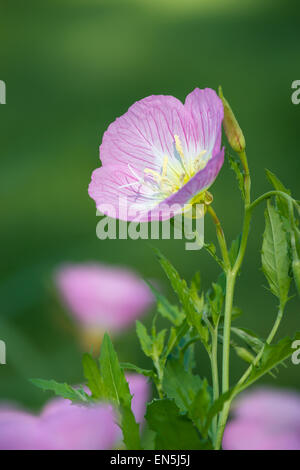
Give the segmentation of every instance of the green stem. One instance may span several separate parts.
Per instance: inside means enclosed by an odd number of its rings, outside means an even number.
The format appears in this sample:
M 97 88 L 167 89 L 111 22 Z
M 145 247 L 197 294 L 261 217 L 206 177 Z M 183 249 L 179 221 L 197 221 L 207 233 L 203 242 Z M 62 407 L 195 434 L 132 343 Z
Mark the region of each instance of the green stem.
M 213 396 L 215 402 L 219 397 L 219 386 L 218 363 L 218 325 L 217 325 L 213 335 L 212 336 L 212 341 L 211 362 L 212 374 L 213 392 Z M 217 437 L 218 422 L 218 418 L 219 417 L 215 416 L 212 423 L 212 428 L 214 439 L 215 441 Z
M 235 284 L 237 275 L 243 261 L 246 249 L 250 227 L 251 218 L 250 199 L 251 182 L 247 158 L 244 150 L 239 155 L 243 166 L 244 172 L 245 207 L 245 211 L 242 236 L 239 252 L 236 260 L 232 269 L 227 270 L 226 275 L 226 293 L 224 319 L 223 346 L 222 382 L 222 394 L 226 393 L 229 389 L 230 385 L 229 379 L 230 361 L 230 347 L 231 325 L 232 310 Z M 217 436 L 215 444 L 215 449 L 220 449 L 221 447 L 223 435 L 229 412 L 231 403 L 231 401 L 227 401 L 224 405 L 219 420 Z
M 231 271 L 227 273 L 226 280 L 226 294 L 225 303 L 224 322 L 223 345 L 223 352 L 222 375 L 222 393 L 228 392 L 229 386 L 229 371 L 230 349 L 231 320 L 233 300 L 235 281 L 235 277 Z
M 259 197 L 254 201 L 250 204 L 249 208 L 251 211 L 264 200 L 269 198 L 273 196 L 279 196 L 288 201 L 289 203 L 290 201 L 294 204 L 296 201 L 292 198 L 288 194 L 281 191 L 275 190 L 273 190 L 266 193 Z
M 223 408 L 219 423 L 218 432 L 216 442 L 216 448 L 217 450 L 221 448 L 222 440 L 224 431 L 228 417 L 230 409 L 231 404 L 233 400 L 240 392 L 247 387 L 243 387 L 245 382 L 251 373 L 253 368 L 257 365 L 263 354 L 266 345 L 264 345 L 256 357 L 253 362 L 246 371 L 241 378 L 235 388 L 236 388 L 229 400 L 225 403 Z M 281 322 L 283 314 L 283 307 L 280 307 L 276 320 L 268 337 L 266 341 L 266 344 L 270 344 L 275 336 Z

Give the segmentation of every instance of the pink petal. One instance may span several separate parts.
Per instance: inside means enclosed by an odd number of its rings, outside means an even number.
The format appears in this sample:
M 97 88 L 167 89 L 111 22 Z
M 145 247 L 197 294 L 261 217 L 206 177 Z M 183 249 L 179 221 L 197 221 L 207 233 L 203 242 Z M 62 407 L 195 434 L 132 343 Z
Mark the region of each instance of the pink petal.
M 213 156 L 220 151 L 221 139 L 221 125 L 224 112 L 222 102 L 214 90 L 208 88 L 201 90 L 197 88 L 187 96 L 184 107 L 192 117 L 194 134 L 193 137 L 196 143 L 200 143 L 200 148 L 209 150 Z
M 232 422 L 227 425 L 224 434 L 222 446 L 224 450 L 300 450 L 300 430 L 287 429 L 281 430 L 265 424 L 240 419 Z
M 129 164 L 135 169 L 142 172 L 146 166 L 159 172 L 164 155 L 173 156 L 173 152 L 174 134 L 178 135 L 182 143 L 184 149 L 189 149 L 190 136 L 192 131 L 191 126 L 191 119 L 182 103 L 172 96 L 154 95 L 135 102 L 124 115 L 116 119 L 108 128 L 104 135 L 102 143 L 100 147 L 100 156 L 103 165 L 110 165 L 116 163 L 128 165 Z
M 56 283 L 65 304 L 70 311 L 81 324 L 88 326 L 97 326 L 109 330 L 121 330 L 133 323 L 136 319 L 147 311 L 153 302 L 153 297 L 149 289 L 144 282 L 131 271 L 123 268 L 119 268 L 93 263 L 87 263 L 85 264 L 72 264 L 61 267 L 55 274 Z

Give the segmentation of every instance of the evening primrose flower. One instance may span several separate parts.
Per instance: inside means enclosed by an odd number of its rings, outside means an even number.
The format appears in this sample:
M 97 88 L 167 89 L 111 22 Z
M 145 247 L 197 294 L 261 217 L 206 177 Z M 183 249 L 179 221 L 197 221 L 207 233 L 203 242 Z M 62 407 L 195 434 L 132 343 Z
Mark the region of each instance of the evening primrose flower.
M 294 392 L 288 391 L 284 391 L 268 388 L 261 388 L 252 392 L 246 393 L 242 398 L 238 400 L 234 408 L 234 418 L 226 427 L 223 439 L 223 449 L 228 450 L 300 450 L 300 395 Z
M 123 220 L 134 221 L 166 220 L 181 212 L 186 205 L 205 202 L 207 189 L 212 185 L 222 166 L 224 159 L 224 149 L 221 149 L 221 127 L 223 116 L 223 103 L 214 90 L 208 88 L 201 90 L 197 88 L 187 96 L 184 104 L 173 96 L 153 95 L 134 103 L 125 114 L 114 121 L 104 134 L 100 150 L 102 166 L 93 172 L 88 194 L 95 200 L 98 210 L 106 215 Z
M 77 264 L 66 264 L 57 269 L 54 275 L 55 282 L 63 302 L 82 329 L 114 332 L 123 330 L 132 324 L 151 307 L 154 299 L 148 287 L 143 280 L 130 270 L 119 267 L 114 267 L 98 263 L 81 263 Z
M 71 404 L 69 400 L 55 398 L 50 400 L 39 415 L 35 415 L 4 404 L 0 405 L 0 450 L 108 450 L 118 446 L 122 438 L 121 430 L 116 423 L 116 413 L 111 405 L 103 403 L 88 407 Z M 150 388 L 145 377 L 135 374 L 127 374 L 127 379 L 132 397 L 132 410 L 138 423 L 143 424 L 146 406 L 150 393 Z

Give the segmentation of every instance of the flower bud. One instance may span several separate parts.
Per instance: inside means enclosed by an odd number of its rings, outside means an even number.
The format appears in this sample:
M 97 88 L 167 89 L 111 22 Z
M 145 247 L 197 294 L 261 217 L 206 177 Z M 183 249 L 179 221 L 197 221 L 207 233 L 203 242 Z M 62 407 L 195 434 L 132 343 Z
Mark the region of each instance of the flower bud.
M 219 96 L 223 102 L 224 112 L 224 117 L 223 124 L 226 135 L 229 143 L 233 150 L 239 153 L 245 150 L 246 145 L 244 136 L 242 131 L 229 104 L 225 98 L 224 98 L 221 86 L 219 88 Z
M 294 279 L 299 295 L 300 295 L 300 261 L 299 259 L 295 259 L 292 264 L 293 273 Z
M 249 363 L 252 363 L 255 358 L 254 355 L 253 355 L 246 349 L 245 348 L 236 346 L 235 349 L 236 352 L 239 357 L 245 361 Z

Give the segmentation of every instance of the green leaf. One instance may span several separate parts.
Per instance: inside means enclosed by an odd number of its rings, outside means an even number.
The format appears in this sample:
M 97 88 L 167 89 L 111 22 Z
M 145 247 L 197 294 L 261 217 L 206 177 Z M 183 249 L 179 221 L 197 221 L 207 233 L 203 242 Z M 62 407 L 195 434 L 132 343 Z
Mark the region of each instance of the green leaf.
M 123 434 L 123 439 L 127 449 L 130 450 L 137 450 L 141 449 L 139 430 L 139 426 L 136 422 L 131 409 L 131 402 L 132 398 L 124 372 L 120 365 L 118 358 L 108 334 L 105 334 L 102 342 L 100 358 L 100 368 L 103 385 L 107 399 L 116 404 L 121 412 L 120 424 Z
M 205 432 L 207 433 L 214 417 L 223 410 L 223 408 L 225 404 L 228 400 L 230 400 L 233 395 L 234 391 L 234 389 L 230 389 L 219 397 L 218 399 L 214 401 L 208 411 L 207 416 Z
M 65 383 L 59 383 L 54 380 L 30 379 L 31 383 L 45 391 L 50 391 L 54 392 L 58 396 L 70 400 L 75 403 L 82 402 L 86 404 L 90 401 L 90 397 L 84 392 L 75 389 L 69 385 Z
M 143 351 L 146 356 L 151 357 L 152 355 L 153 347 L 153 343 L 152 339 L 147 332 L 146 328 L 140 321 L 136 321 L 136 331 L 141 347 Z
M 103 386 L 102 379 L 97 361 L 96 362 L 90 354 L 87 353 L 83 355 L 82 361 L 83 365 L 84 375 L 87 380 L 87 384 L 89 388 L 92 393 L 92 397 L 96 399 L 102 398 L 104 394 L 103 391 Z
M 239 188 L 243 197 L 244 198 L 245 198 L 244 187 L 244 178 L 243 173 L 240 167 L 239 161 L 234 158 L 227 152 L 228 157 L 230 166 L 232 170 L 233 170 L 236 176 L 238 182 Z
M 167 345 L 164 354 L 164 355 L 165 360 L 172 351 L 179 343 L 181 339 L 182 339 L 189 329 L 190 328 L 186 320 L 184 320 L 184 322 L 178 327 L 171 327 Z
M 179 409 L 174 402 L 168 399 L 164 399 L 160 400 L 155 400 L 148 404 L 147 409 L 146 417 L 150 429 L 156 433 L 155 442 L 155 450 L 197 450 L 207 448 L 207 444 L 201 441 L 197 431 L 192 422 L 185 416 L 181 414 Z
M 160 331 L 157 336 L 153 341 L 153 356 L 156 357 L 160 357 L 163 351 L 164 347 L 165 338 L 167 330 L 165 329 L 164 329 Z
M 207 295 L 207 299 L 210 309 L 210 313 L 212 317 L 214 324 L 216 325 L 218 320 L 222 313 L 223 304 L 224 300 L 224 295 L 223 290 L 220 284 L 218 283 L 212 283 L 212 287 L 208 293 Z
M 295 341 L 300 340 L 300 332 L 297 332 L 293 339 L 287 337 L 278 342 L 277 344 L 271 345 L 266 344 L 262 358 L 257 367 L 253 368 L 251 374 L 246 382 L 238 390 L 240 391 L 248 387 L 277 366 L 292 355 L 295 350 L 292 347 L 292 345 Z
M 274 188 L 274 189 L 285 193 L 289 195 L 291 195 L 291 191 L 285 187 L 282 183 L 277 177 L 276 175 L 267 169 L 266 170 L 265 169 L 266 173 L 268 179 Z M 281 215 L 287 219 L 289 219 L 289 211 L 288 202 L 284 199 L 277 195 L 276 200 L 277 206 L 279 211 Z
M 174 399 L 177 406 L 179 407 L 180 411 L 187 413 L 191 406 L 195 397 L 202 386 L 202 382 L 199 376 L 194 375 L 184 369 L 183 365 L 178 359 L 170 359 L 167 364 L 165 370 L 163 382 L 163 389 L 169 399 Z
M 257 353 L 261 350 L 264 345 L 264 343 L 255 333 L 248 329 L 242 328 L 232 327 L 231 329 L 234 334 L 235 334 L 241 339 Z
M 232 266 L 234 266 L 235 263 L 238 255 L 241 241 L 241 237 L 242 235 L 240 234 L 237 239 L 233 240 L 229 251 L 229 257 L 231 265 Z
M 286 304 L 291 280 L 289 276 L 290 260 L 288 254 L 288 243 L 286 233 L 279 215 L 275 208 L 274 208 L 269 201 L 265 214 L 265 218 L 266 224 L 263 241 L 262 252 L 262 265 L 263 271 L 268 281 L 271 290 L 274 295 L 279 298 L 282 308 Z
M 123 440 L 127 450 L 142 450 L 141 442 L 140 439 L 139 424 L 136 422 L 135 417 L 130 407 L 125 406 L 121 406 L 121 427 L 123 435 Z
M 181 312 L 177 306 L 171 304 L 166 297 L 165 297 L 158 291 L 149 283 L 146 281 L 153 293 L 156 298 L 157 302 L 157 307 L 158 311 L 163 317 L 167 319 L 176 326 L 180 325 L 182 322 L 185 316 L 183 312 Z
M 206 379 L 203 379 L 201 387 L 194 399 L 189 411 L 189 416 L 192 420 L 197 426 L 201 433 L 203 437 L 207 438 L 207 428 L 206 424 L 208 412 L 210 408 L 212 400 L 209 390 L 208 384 Z
M 211 397 L 208 388 L 207 380 L 202 381 L 199 376 L 195 375 L 190 371 L 185 370 L 183 363 L 176 359 L 168 360 L 164 375 L 163 384 L 163 389 L 169 399 L 173 399 L 181 412 L 186 413 L 202 433 L 205 426 L 207 411 L 211 403 Z
M 125 370 L 130 370 L 135 372 L 141 375 L 145 375 L 143 376 L 154 378 L 155 376 L 155 374 L 153 370 L 149 370 L 141 368 L 133 364 L 129 363 L 120 363 L 121 368 Z
M 122 404 L 130 407 L 131 401 L 131 396 L 128 384 L 123 371 L 120 365 L 115 351 L 109 336 L 105 334 L 102 342 L 100 358 L 100 364 L 101 374 L 104 390 L 104 394 L 106 398 L 119 406 Z
M 186 281 L 180 278 L 179 274 L 175 268 L 171 264 L 160 252 L 159 250 L 155 249 L 156 256 L 157 256 L 161 265 L 170 281 L 174 291 L 178 296 L 187 318 L 189 325 L 195 327 L 197 330 L 203 343 L 207 346 L 207 342 L 209 335 L 206 327 L 201 323 L 202 313 L 203 312 L 199 311 L 193 299 L 191 291 L 187 285 Z

